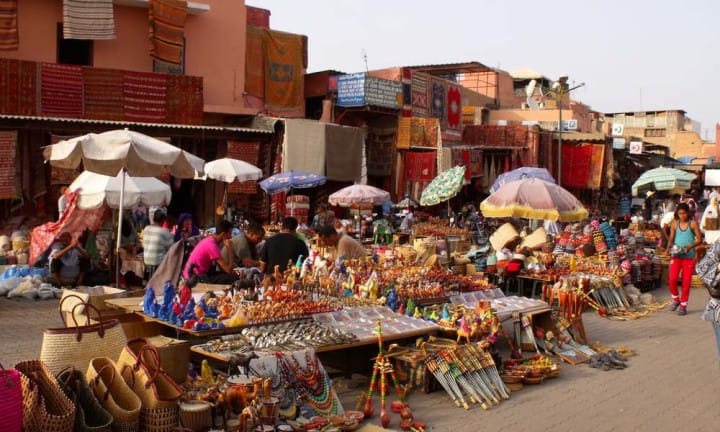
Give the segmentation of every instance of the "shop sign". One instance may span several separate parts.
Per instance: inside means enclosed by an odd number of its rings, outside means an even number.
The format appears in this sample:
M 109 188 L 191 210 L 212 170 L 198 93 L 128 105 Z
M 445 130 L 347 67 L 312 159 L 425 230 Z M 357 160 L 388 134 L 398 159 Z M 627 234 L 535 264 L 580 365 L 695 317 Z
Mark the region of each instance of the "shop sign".
M 381 107 L 397 109 L 401 107 L 402 89 L 402 83 L 369 76 L 365 78 L 365 92 L 364 97 L 366 104 Z
M 643 151 L 643 142 L 641 141 L 631 141 L 629 145 L 629 153 L 632 154 L 641 154 Z
M 613 149 L 617 149 L 624 150 L 626 147 L 626 140 L 623 138 L 613 138 L 613 139 L 612 143 Z
M 611 129 L 611 135 L 614 136 L 622 136 L 624 133 L 624 124 L 622 123 L 613 123 Z
M 366 105 L 365 96 L 365 83 L 366 77 L 364 73 L 358 73 L 356 74 L 351 74 L 338 76 L 337 81 L 337 90 L 338 94 L 337 98 L 336 105 L 342 107 L 362 106 Z

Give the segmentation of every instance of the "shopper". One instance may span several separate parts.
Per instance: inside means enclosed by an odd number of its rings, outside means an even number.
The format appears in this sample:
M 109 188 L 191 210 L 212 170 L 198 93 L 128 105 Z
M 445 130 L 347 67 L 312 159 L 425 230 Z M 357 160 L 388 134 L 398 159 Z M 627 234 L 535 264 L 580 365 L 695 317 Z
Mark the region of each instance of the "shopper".
M 169 248 L 174 242 L 173 236 L 167 229 L 163 227 L 167 218 L 164 212 L 158 210 L 154 214 L 153 223 L 144 228 L 142 237 L 143 251 L 143 258 L 145 265 L 145 269 L 148 276 L 152 276 L 155 270 L 164 258 Z
M 304 242 L 297 237 L 296 232 L 298 221 L 292 217 L 285 217 L 282 222 L 282 231 L 266 240 L 261 255 L 262 268 L 266 274 L 273 274 L 276 265 L 282 273 L 286 270 L 290 262 L 295 263 L 299 257 L 308 257 L 309 253 L 307 246 Z
M 679 203 L 676 212 L 676 219 L 672 222 L 668 244 L 672 257 L 670 263 L 668 283 L 672 298 L 671 311 L 677 310 L 679 315 L 686 315 L 691 281 L 695 265 L 695 248 L 702 243 L 702 236 L 697 222 L 690 217 L 690 209 L 687 203 Z M 682 293 L 679 295 L 677 284 L 681 272 L 682 274 Z
M 203 282 L 215 284 L 231 284 L 238 279 L 238 275 L 233 271 L 232 263 L 228 263 L 222 258 L 220 246 L 224 244 L 227 247 L 232 248 L 232 244 L 231 240 L 233 225 L 228 221 L 222 220 L 217 224 L 215 234 L 209 236 L 200 241 L 191 252 L 183 272 L 183 276 L 191 288 L 198 282 Z
M 232 248 L 223 247 L 222 251 L 222 255 L 225 262 L 232 263 L 236 266 L 249 268 L 261 266 L 258 258 L 257 247 L 260 242 L 264 239 L 265 231 L 262 226 L 255 224 L 251 224 L 245 228 L 236 236 L 231 239 Z
M 193 222 L 192 214 L 187 213 L 183 213 L 179 216 L 177 224 L 174 228 L 174 240 L 177 241 L 183 239 L 183 240 L 200 234 L 199 229 Z
M 356 259 L 366 257 L 367 253 L 363 245 L 348 235 L 346 234 L 340 234 L 331 226 L 325 226 L 318 233 L 320 239 L 323 246 L 332 247 L 336 247 L 336 258 L 345 259 Z
M 718 353 L 718 358 L 720 361 L 720 276 L 718 273 L 718 267 L 720 264 L 720 239 L 717 239 L 711 246 L 708 252 L 697 264 L 695 268 L 696 272 L 705 284 L 708 290 L 710 297 L 702 317 L 703 320 L 710 322 L 713 327 Z

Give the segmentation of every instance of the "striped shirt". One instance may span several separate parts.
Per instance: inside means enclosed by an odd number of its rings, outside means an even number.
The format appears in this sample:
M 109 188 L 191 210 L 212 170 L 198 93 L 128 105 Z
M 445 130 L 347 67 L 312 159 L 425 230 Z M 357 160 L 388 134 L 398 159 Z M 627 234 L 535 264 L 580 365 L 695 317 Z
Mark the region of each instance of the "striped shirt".
M 144 263 L 149 266 L 156 266 L 161 263 L 168 249 L 174 242 L 173 237 L 167 229 L 156 225 L 148 225 L 143 231 L 143 251 Z

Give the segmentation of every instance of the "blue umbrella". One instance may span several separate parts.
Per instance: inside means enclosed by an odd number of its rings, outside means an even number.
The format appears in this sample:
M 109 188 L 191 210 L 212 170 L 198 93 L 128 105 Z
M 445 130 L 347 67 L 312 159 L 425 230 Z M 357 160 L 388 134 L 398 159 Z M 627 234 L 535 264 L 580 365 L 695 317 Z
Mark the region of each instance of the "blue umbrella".
M 294 172 L 290 172 L 280 173 L 269 177 L 260 182 L 259 185 L 265 192 L 272 194 L 289 191 L 289 190 L 296 189 L 311 188 L 325 184 L 326 180 L 325 176 L 304 172 Z
M 531 178 L 537 178 L 537 179 L 552 183 L 557 183 L 551 175 L 545 168 L 525 167 L 521 167 L 516 169 L 499 175 L 489 190 L 490 193 L 493 193 L 505 184 L 513 181 Z

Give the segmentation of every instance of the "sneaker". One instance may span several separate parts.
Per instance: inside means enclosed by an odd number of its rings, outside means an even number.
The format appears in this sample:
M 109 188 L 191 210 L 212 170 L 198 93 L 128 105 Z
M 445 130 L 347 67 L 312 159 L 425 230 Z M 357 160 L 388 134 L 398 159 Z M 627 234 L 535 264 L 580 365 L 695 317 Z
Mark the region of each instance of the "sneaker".
M 680 305 L 680 302 L 674 301 L 673 301 L 670 306 L 669 309 L 671 311 L 676 311 Z
M 677 314 L 681 316 L 687 315 L 687 307 L 683 305 L 680 305 L 677 309 Z

